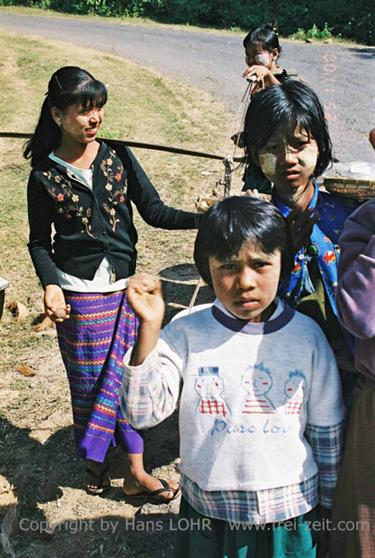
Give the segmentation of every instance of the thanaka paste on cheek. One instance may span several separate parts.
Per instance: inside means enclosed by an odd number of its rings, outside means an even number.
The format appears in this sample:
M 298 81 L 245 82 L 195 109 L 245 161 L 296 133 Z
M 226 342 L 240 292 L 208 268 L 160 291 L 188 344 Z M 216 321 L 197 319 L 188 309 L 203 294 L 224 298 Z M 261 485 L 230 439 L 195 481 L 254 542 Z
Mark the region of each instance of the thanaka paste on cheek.
M 273 177 L 275 176 L 276 170 L 276 165 L 277 159 L 275 155 L 271 153 L 265 153 L 259 155 L 259 161 L 263 174 L 272 181 Z
M 300 164 L 303 168 L 306 175 L 307 173 L 309 177 L 313 175 L 317 162 L 318 154 L 318 150 L 315 143 L 310 145 L 302 151 L 299 155 L 299 160 Z
M 270 61 L 270 57 L 269 53 L 261 53 L 256 55 L 255 55 L 254 59 L 256 64 L 266 66 L 268 65 Z
M 310 178 L 313 174 L 317 163 L 318 151 L 316 143 L 314 142 L 298 153 L 297 158 L 299 160 L 297 164 L 306 179 Z M 275 182 L 276 177 L 277 157 L 275 154 L 267 152 L 259 155 L 259 162 L 263 173 L 271 182 Z

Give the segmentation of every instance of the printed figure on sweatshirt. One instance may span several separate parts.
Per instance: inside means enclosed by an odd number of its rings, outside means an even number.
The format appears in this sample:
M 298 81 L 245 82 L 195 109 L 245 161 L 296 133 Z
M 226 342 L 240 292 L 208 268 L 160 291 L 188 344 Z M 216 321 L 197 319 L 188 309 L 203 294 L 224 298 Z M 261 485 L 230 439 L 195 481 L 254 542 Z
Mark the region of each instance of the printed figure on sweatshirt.
M 247 393 L 247 395 L 244 400 L 243 407 L 241 413 L 244 414 L 269 414 L 274 412 L 275 408 L 273 404 L 267 395 L 271 390 L 273 383 L 272 377 L 269 369 L 266 368 L 263 363 L 250 366 L 242 375 L 242 386 Z
M 289 373 L 289 378 L 285 384 L 285 388 L 284 389 L 286 398 L 285 399 L 285 414 L 300 414 L 302 409 L 304 397 L 305 379 L 304 375 L 301 371 L 297 370 Z
M 199 376 L 195 384 L 195 388 L 200 397 L 200 400 L 198 406 L 199 412 L 203 415 L 208 415 L 221 416 L 225 417 L 229 415 L 229 410 L 224 400 L 220 396 L 224 388 L 224 384 L 219 375 L 219 367 L 200 367 L 198 371 Z
M 319 326 L 311 319 L 295 311 L 276 296 L 280 279 L 287 272 L 290 240 L 296 236 L 294 225 L 288 224 L 274 205 L 249 196 L 233 196 L 216 203 L 202 217 L 195 243 L 194 260 L 201 277 L 212 287 L 217 298 L 214 303 L 197 307 L 193 312 L 183 311 L 161 331 L 164 309 L 160 280 L 145 274 L 133 276 L 128 283 L 129 301 L 140 322 L 139 335 L 133 349 L 125 355 L 121 402 L 124 415 L 134 427 L 149 428 L 161 422 L 179 408 L 182 501 L 179 514 L 189 525 L 210 525 L 208 530 L 194 528 L 178 531 L 174 551 L 175 558 L 221 558 L 247 556 L 269 558 L 286 555 L 310 558 L 325 557 L 327 532 L 318 533 L 321 550 L 317 555 L 317 541 L 309 526 L 314 519 L 329 515 L 341 454 L 344 413 L 339 375 L 333 354 Z M 282 406 L 285 397 L 284 386 L 290 380 L 291 360 L 296 370 L 303 370 L 308 388 L 301 391 L 304 401 L 299 414 L 272 413 L 244 415 L 241 411 L 245 397 L 244 384 L 259 402 L 268 401 L 272 386 L 272 402 Z M 197 412 L 197 382 L 200 390 L 209 388 L 216 401 L 222 396 L 238 422 L 222 416 L 212 418 L 212 429 L 202 427 L 202 415 Z M 213 362 L 220 372 L 221 384 L 216 373 L 208 373 Z M 250 525 L 263 526 L 272 524 L 268 528 L 252 529 Z M 233 522 L 244 526 L 233 531 Z M 264 364 L 272 371 L 272 378 Z

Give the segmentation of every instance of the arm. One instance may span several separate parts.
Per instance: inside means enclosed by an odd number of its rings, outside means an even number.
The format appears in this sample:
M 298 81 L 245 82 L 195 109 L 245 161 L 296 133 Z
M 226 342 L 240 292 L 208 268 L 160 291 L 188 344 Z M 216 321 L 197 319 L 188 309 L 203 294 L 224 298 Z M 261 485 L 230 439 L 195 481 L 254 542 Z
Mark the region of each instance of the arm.
M 147 224 L 155 227 L 167 229 L 194 229 L 198 226 L 200 215 L 195 213 L 175 209 L 164 204 L 155 188 L 130 150 L 126 148 L 116 148 L 116 152 L 122 161 L 128 173 L 128 194 L 131 200 L 136 206 L 140 214 Z
M 329 544 L 329 532 L 325 527 L 330 519 L 334 493 L 336 486 L 339 468 L 341 462 L 344 436 L 344 420 L 335 426 L 316 426 L 307 424 L 305 434 L 312 448 L 313 454 L 319 470 L 319 496 L 318 517 L 321 527 L 314 530 L 318 545 L 317 558 L 326 558 Z
M 147 275 L 136 275 L 130 279 L 128 286 L 128 299 L 139 319 L 138 339 L 133 349 L 126 355 L 124 363 L 125 372 L 121 394 L 121 404 L 124 414 L 132 425 L 138 428 L 146 428 L 156 425 L 172 414 L 176 407 L 179 395 L 181 360 L 172 343 L 168 342 L 168 337 L 158 340 L 164 312 L 164 304 L 161 294 L 160 281 Z
M 275 85 L 281 85 L 280 81 L 279 81 L 267 67 L 262 65 L 252 65 L 243 72 L 242 77 L 248 80 L 254 75 L 260 83 L 264 84 L 262 88 L 266 88 Z
M 321 525 L 314 530 L 318 548 L 317 553 L 317 558 L 326 558 L 329 545 L 329 531 L 326 529 L 327 521 L 330 521 L 333 498 L 336 485 L 339 468 L 341 462 L 344 434 L 344 420 L 335 426 L 316 426 L 307 424 L 305 434 L 312 448 L 313 454 L 319 470 L 319 494 L 318 519 Z
M 37 180 L 31 172 L 27 188 L 27 195 L 29 226 L 29 238 L 28 249 L 37 274 L 44 288 L 51 284 L 58 285 L 57 267 L 52 257 L 51 228 L 54 218 L 54 203 L 38 180 Z
M 341 462 L 343 445 L 344 429 L 344 420 L 338 424 L 331 426 L 317 426 L 310 424 L 306 425 L 305 434 L 312 448 L 313 454 L 319 470 L 319 502 L 322 507 L 331 510 L 334 491 L 336 485 L 339 467 Z
M 374 295 L 375 283 L 375 204 L 373 200 L 358 209 L 355 213 L 346 223 L 340 241 L 341 251 L 339 269 L 339 279 L 337 291 L 337 302 L 340 320 L 345 328 L 356 337 L 366 339 L 375 337 L 375 299 Z
M 63 292 L 58 283 L 57 268 L 52 258 L 51 232 L 51 228 L 54 217 L 54 209 L 53 202 L 45 191 L 42 185 L 34 178 L 33 173 L 31 173 L 28 184 L 27 191 L 29 226 L 30 230 L 28 248 L 36 271 L 41 281 L 44 288 L 44 305 L 46 314 L 54 321 L 61 322 L 69 318 L 70 312 L 70 306 L 66 305 Z
M 129 364 L 131 366 L 140 366 L 153 350 L 158 340 L 164 315 L 164 301 L 162 296 L 160 280 L 149 275 L 143 274 L 139 274 L 130 278 L 127 290 L 129 304 L 131 305 L 139 320 L 138 338 L 133 348 Z

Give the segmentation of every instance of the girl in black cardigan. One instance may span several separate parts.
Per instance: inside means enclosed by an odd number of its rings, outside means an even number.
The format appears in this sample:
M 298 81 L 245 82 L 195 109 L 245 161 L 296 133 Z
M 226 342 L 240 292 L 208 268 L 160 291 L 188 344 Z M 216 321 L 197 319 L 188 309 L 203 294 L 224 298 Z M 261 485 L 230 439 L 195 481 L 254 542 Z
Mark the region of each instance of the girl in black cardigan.
M 137 331 L 137 320 L 127 302 L 127 278 L 135 272 L 137 235 L 132 216 L 132 201 L 148 225 L 167 229 L 188 229 L 197 227 L 197 215 L 165 206 L 158 194 L 135 158 L 127 148 L 113 148 L 96 138 L 103 118 L 107 94 L 105 86 L 86 71 L 77 67 L 62 67 L 52 75 L 35 132 L 24 151 L 24 156 L 31 159 L 32 169 L 28 185 L 28 203 L 30 228 L 29 249 L 34 266 L 44 288 L 45 313 L 56 322 L 59 344 L 70 384 L 77 454 L 86 459 L 86 490 L 96 495 L 111 487 L 108 472 L 108 450 L 118 444 L 127 451 L 134 482 L 124 487 L 124 497 L 130 504 L 141 505 L 146 502 L 163 503 L 174 498 L 178 490 L 178 484 L 154 478 L 146 473 L 143 466 L 143 439 L 126 421 L 119 406 L 119 390 L 122 378 L 122 357 L 135 340 Z M 52 224 L 55 234 L 51 240 Z

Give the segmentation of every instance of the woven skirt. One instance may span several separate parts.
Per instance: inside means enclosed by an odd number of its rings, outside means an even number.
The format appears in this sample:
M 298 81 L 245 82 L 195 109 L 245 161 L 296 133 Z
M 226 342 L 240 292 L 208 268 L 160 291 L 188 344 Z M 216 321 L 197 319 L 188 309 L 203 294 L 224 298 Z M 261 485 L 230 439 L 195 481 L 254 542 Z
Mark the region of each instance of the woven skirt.
M 66 301 L 71 307 L 71 314 L 69 319 L 57 325 L 58 340 L 62 356 L 66 369 L 70 387 L 73 415 L 76 451 L 78 456 L 99 462 L 103 462 L 110 447 L 119 444 L 129 453 L 143 453 L 143 440 L 140 434 L 131 427 L 123 416 L 119 403 L 119 397 L 123 373 L 122 361 L 126 351 L 135 343 L 137 328 L 137 318 L 127 302 L 126 291 L 105 294 L 91 293 L 80 293 L 64 291 Z

